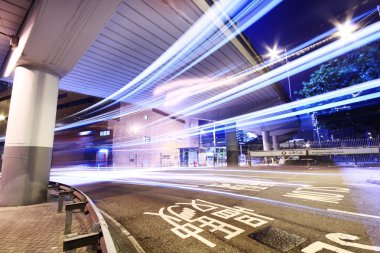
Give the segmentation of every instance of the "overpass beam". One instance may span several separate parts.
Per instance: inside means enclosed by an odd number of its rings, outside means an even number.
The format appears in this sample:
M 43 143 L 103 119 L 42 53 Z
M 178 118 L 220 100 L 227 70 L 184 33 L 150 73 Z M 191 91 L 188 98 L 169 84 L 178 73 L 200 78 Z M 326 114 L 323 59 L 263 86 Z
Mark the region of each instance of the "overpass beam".
M 8 120 L 3 160 L 2 172 L 0 184 L 0 206 L 27 205 L 40 203 L 46 200 L 46 194 L 50 171 L 57 104 L 59 76 L 58 76 L 30 67 L 20 66 L 16 68 Z

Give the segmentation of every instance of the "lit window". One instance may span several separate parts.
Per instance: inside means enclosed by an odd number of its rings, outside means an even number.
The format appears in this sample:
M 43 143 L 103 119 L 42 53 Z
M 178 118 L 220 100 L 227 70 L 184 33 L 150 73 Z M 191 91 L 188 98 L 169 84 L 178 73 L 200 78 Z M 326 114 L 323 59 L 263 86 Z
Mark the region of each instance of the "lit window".
M 100 131 L 100 136 L 109 136 L 110 134 L 110 130 L 106 130 L 104 131 Z
M 148 115 L 144 115 L 144 119 L 147 120 L 148 120 Z
M 91 134 L 93 132 L 91 131 L 83 131 L 78 133 L 80 134 L 78 135 L 82 136 L 86 136 Z

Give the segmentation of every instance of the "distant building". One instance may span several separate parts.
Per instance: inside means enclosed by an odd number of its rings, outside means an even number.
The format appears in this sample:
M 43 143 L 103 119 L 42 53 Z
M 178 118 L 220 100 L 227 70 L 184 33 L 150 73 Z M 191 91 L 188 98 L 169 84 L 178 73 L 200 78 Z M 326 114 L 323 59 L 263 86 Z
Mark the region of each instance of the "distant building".
M 113 165 L 117 167 L 155 167 L 180 166 L 182 158 L 180 150 L 185 148 L 189 150 L 193 149 L 197 150 L 199 146 L 199 136 L 197 135 L 191 137 L 185 136 L 178 136 L 177 133 L 183 130 L 198 127 L 198 120 L 190 119 L 180 119 L 172 117 L 158 124 L 151 123 L 163 119 L 169 115 L 164 112 L 154 109 L 148 109 L 140 112 L 123 116 L 116 120 L 109 121 L 109 128 L 113 130 L 113 147 L 112 151 L 113 155 Z M 198 161 L 198 153 L 193 154 L 194 160 Z M 121 108 L 121 111 L 129 106 L 124 104 Z M 165 140 L 158 140 L 161 136 L 165 136 Z

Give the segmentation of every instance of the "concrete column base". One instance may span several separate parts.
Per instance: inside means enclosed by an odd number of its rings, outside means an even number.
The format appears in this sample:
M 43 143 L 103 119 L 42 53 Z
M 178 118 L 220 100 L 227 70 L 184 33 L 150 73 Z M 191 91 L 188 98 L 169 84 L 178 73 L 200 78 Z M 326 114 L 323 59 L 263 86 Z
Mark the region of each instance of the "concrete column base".
M 230 129 L 229 128 L 226 132 L 226 142 L 227 148 L 226 146 L 227 156 L 227 166 L 230 167 L 238 167 L 239 165 L 239 146 L 236 135 L 236 129 L 234 128 Z
M 8 168 L 5 170 L 3 169 L 0 181 L 0 205 L 3 206 L 29 205 L 34 204 L 46 202 L 47 191 L 47 187 L 49 180 L 49 173 L 51 165 L 52 148 L 46 147 L 20 146 L 6 146 L 4 150 L 3 159 L 3 168 Z
M 235 167 L 239 166 L 239 151 L 235 150 L 227 150 L 227 166 L 230 167 Z

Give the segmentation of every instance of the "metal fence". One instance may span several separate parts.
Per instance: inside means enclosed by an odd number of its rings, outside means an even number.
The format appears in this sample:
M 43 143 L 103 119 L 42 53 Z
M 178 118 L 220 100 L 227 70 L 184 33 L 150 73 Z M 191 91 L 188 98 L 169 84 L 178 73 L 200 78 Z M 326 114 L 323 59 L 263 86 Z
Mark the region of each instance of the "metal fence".
M 291 165 L 312 166 L 336 166 L 359 167 L 380 167 L 380 153 L 372 154 L 359 154 L 337 155 L 325 155 L 301 157 L 301 156 L 286 157 L 285 164 Z M 371 138 L 345 139 L 340 139 L 316 142 L 306 142 L 301 140 L 295 141 L 290 141 L 280 144 L 280 150 L 297 149 L 336 149 L 370 147 L 380 148 L 380 138 L 375 138 L 369 137 Z M 267 159 L 256 157 L 252 157 L 252 165 L 260 163 L 280 163 L 281 157 L 272 157 Z M 258 149 L 257 145 L 254 149 Z
M 333 148 L 354 147 L 379 147 L 380 142 L 380 138 L 363 138 L 361 139 L 341 139 L 326 141 L 317 142 L 313 142 L 309 143 L 311 149 L 312 148 Z M 305 145 L 307 144 L 306 142 Z
M 380 138 L 375 137 L 377 138 L 369 138 L 347 139 L 339 139 L 323 141 L 317 142 L 319 141 L 310 142 L 301 140 L 293 141 L 288 141 L 280 144 L 280 148 L 283 149 L 306 148 L 304 147 L 317 148 L 333 148 L 356 147 L 379 147 L 380 145 Z M 260 148 L 260 144 L 259 146 L 256 146 L 256 148 Z

